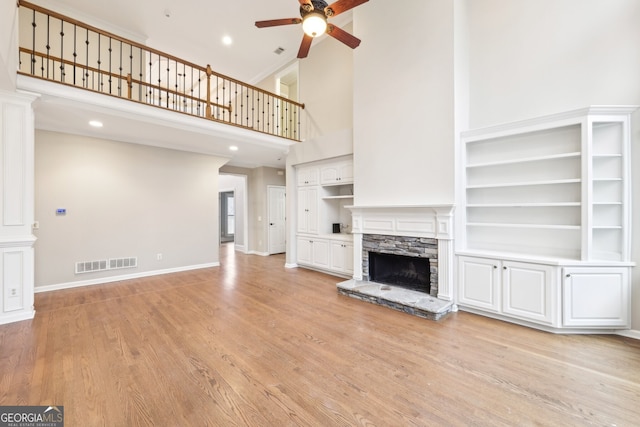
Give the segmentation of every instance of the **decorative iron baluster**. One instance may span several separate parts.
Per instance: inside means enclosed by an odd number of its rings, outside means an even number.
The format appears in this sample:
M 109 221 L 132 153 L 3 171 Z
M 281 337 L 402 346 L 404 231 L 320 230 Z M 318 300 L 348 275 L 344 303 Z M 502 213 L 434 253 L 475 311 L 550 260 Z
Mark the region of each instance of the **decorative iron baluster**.
M 61 20 L 60 34 L 61 38 L 60 45 L 61 49 L 60 54 L 61 61 L 60 59 L 60 72 L 61 80 L 64 84 L 65 80 L 65 76 L 64 57 L 64 20 Z
M 76 72 L 77 74 L 77 25 L 74 24 L 74 29 L 73 31 L 74 35 L 74 39 L 73 46 L 74 44 L 73 55 L 73 84 L 76 85 L 77 81 Z
M 46 77 L 48 80 L 49 76 L 50 52 L 50 16 L 47 16 L 46 35 L 46 48 L 47 52 L 46 57 Z M 44 65 L 43 67 L 43 78 L 44 76 Z
M 97 75 L 98 81 L 98 90 L 103 93 L 103 76 L 101 70 L 101 36 L 98 32 L 98 60 L 97 58 L 98 71 Z
M 37 11 L 33 10 L 32 19 L 32 41 L 31 64 L 31 74 L 35 76 L 36 57 L 35 59 L 36 45 L 36 30 L 37 26 L 36 19 L 36 12 Z
M 89 38 L 89 31 L 90 30 L 86 29 L 86 38 L 85 42 L 86 46 L 86 55 L 85 60 L 86 64 L 84 73 L 83 78 L 83 85 L 86 89 L 88 87 L 89 73 L 89 43 L 90 45 Z

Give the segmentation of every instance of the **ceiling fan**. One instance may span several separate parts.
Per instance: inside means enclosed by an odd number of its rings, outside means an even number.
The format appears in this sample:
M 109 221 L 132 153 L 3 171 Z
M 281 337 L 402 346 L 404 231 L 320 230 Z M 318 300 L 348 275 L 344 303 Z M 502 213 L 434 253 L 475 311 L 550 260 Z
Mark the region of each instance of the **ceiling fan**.
M 292 18 L 258 21 L 254 24 L 259 28 L 297 24 L 302 23 L 304 34 L 297 57 L 302 58 L 307 57 L 313 38 L 321 35 L 325 33 L 354 49 L 360 44 L 361 40 L 338 27 L 327 22 L 327 18 L 334 17 L 359 5 L 369 0 L 339 0 L 329 5 L 323 0 L 299 0 L 301 18 Z

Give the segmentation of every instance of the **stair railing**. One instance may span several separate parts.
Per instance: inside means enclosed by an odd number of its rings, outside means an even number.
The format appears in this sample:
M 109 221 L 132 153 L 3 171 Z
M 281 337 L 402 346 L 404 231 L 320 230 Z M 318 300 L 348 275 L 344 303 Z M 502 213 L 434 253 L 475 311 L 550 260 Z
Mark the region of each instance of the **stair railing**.
M 300 126 L 301 111 L 304 105 L 213 71 L 209 64 L 205 67 L 195 64 L 97 28 L 25 1 L 19 0 L 19 74 L 47 80 L 211 120 L 297 141 L 301 141 Z

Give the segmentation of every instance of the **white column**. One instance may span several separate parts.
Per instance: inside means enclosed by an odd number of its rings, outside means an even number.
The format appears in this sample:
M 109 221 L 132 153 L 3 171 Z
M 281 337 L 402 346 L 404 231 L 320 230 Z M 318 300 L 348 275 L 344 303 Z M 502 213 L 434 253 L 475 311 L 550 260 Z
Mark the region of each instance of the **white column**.
M 35 100 L 35 96 L 4 92 L 0 92 L 0 237 L 0 324 L 8 323 L 33 318 L 34 314 L 34 246 L 35 238 L 32 233 L 32 227 L 34 220 L 34 116 L 31 104 Z

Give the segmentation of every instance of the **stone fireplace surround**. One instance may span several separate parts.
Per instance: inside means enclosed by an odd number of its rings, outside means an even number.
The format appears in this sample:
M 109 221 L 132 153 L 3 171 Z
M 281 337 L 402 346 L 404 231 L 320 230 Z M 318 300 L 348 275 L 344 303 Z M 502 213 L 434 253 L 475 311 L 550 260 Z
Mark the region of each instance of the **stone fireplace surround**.
M 453 205 L 416 205 L 411 206 L 352 206 L 348 207 L 352 212 L 354 243 L 354 275 L 352 280 L 338 283 L 338 289 L 340 293 L 432 319 L 437 320 L 456 308 L 454 304 L 453 267 Z M 395 288 L 368 282 L 368 263 L 365 246 L 373 234 L 383 247 L 389 248 L 400 243 L 401 249 L 390 249 L 394 251 L 421 251 L 425 248 L 405 248 L 405 242 L 420 242 L 419 246 L 429 247 L 430 254 L 434 259 L 430 295 L 413 291 L 398 292 Z M 386 240 L 378 236 L 387 236 Z
M 363 251 L 362 254 L 362 276 L 364 281 L 370 281 L 369 260 L 370 252 L 420 258 L 425 258 L 429 260 L 430 268 L 429 288 L 431 296 L 437 297 L 438 285 L 438 259 L 437 240 L 432 238 L 418 237 L 391 236 L 376 234 L 364 234 L 362 238 Z

